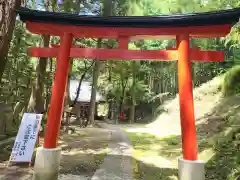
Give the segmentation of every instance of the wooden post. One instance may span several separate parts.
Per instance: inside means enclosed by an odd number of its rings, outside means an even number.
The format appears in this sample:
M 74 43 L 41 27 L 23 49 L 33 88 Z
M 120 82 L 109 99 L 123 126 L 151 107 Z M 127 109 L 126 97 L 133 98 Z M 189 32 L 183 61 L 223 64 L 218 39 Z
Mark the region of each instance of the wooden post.
M 48 119 L 46 128 L 46 132 L 44 140 L 44 148 L 56 148 L 58 139 L 58 135 L 60 126 L 60 124 L 64 102 L 64 96 L 66 88 L 70 63 L 70 51 L 72 44 L 72 35 L 68 33 L 63 33 L 65 34 L 61 37 L 61 41 L 60 50 L 58 56 L 56 67 L 55 79 L 53 84 L 51 101 L 50 104 L 50 109 L 48 115 Z
M 181 124 L 182 138 L 182 142 L 183 158 L 186 160 L 197 160 L 197 146 L 196 133 L 195 124 L 194 109 L 193 96 L 192 87 L 192 83 L 191 64 L 189 56 L 190 52 L 189 41 L 189 36 L 188 34 L 184 34 L 177 37 L 178 59 L 178 74 L 179 92 L 180 112 Z

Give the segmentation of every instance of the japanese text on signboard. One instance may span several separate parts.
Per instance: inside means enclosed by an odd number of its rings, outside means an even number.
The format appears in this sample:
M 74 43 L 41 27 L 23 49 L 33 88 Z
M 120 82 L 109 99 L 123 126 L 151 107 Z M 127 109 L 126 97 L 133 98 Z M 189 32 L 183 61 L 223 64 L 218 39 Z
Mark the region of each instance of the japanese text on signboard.
M 26 113 L 25 113 L 22 120 L 14 145 L 12 151 L 11 157 L 11 161 L 20 162 L 30 162 L 36 141 L 38 132 L 39 130 L 42 117 L 42 114 Z

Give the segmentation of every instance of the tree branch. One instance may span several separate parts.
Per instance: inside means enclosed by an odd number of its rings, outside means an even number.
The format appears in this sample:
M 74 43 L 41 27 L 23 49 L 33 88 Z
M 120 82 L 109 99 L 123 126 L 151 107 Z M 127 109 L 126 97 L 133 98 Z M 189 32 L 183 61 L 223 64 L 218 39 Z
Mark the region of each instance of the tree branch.
M 93 65 L 94 63 L 94 62 L 93 60 L 91 64 L 88 68 L 87 65 L 86 61 L 84 61 L 85 66 L 85 70 L 81 76 L 81 78 L 80 78 L 77 90 L 76 96 L 72 105 L 71 104 L 72 107 L 76 105 L 74 104 L 76 104 L 80 94 L 81 86 L 82 82 L 85 77 L 87 73 Z

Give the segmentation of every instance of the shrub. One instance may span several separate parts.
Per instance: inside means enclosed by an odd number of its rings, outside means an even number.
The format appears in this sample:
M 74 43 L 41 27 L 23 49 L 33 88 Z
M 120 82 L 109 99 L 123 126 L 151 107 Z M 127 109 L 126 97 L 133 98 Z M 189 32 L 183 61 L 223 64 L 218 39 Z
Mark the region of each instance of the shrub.
M 240 93 L 240 66 L 238 65 L 239 66 L 235 66 L 228 71 L 225 76 L 222 83 L 222 92 L 225 97 L 228 96 L 234 95 L 235 94 Z

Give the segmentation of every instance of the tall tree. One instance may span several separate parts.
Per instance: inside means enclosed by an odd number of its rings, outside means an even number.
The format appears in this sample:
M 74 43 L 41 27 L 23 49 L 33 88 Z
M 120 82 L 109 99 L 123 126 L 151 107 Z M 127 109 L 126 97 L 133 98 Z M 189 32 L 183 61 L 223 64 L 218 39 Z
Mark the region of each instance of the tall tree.
M 15 9 L 21 6 L 21 0 L 0 0 L 0 82 L 7 62 L 7 56 L 9 48 L 10 42 L 11 41 L 14 28 L 16 19 L 16 14 Z
M 95 60 L 95 63 L 93 71 L 92 86 L 91 97 L 89 113 L 89 122 L 92 124 L 90 125 L 94 125 L 94 119 L 96 104 L 96 94 L 97 90 L 98 80 L 100 69 L 101 64 L 100 60 Z M 105 16 L 110 16 L 112 13 L 112 8 L 113 4 L 112 0 L 104 0 L 103 7 L 102 15 Z M 100 39 L 98 39 L 97 48 L 101 48 L 102 42 L 102 40 Z
M 47 110 L 45 109 L 44 90 L 44 83 L 45 85 L 44 79 L 45 81 L 46 70 L 48 58 L 40 58 L 37 64 L 36 69 L 36 79 L 35 81 L 32 85 L 32 91 L 28 106 L 28 111 L 38 113 L 43 113 Z M 43 0 L 43 5 L 45 10 L 50 11 L 55 11 L 56 6 L 56 2 L 53 0 Z M 49 47 L 50 40 L 50 36 L 48 35 L 43 35 L 41 39 L 42 40 L 41 45 L 43 47 Z
M 136 98 L 136 83 L 137 79 L 136 81 L 137 75 L 136 77 L 137 73 L 137 64 L 135 64 L 139 62 L 133 61 L 131 65 L 132 74 L 132 78 L 131 93 L 131 103 L 129 122 L 132 123 L 134 122 L 135 118 L 135 114 Z
M 46 58 L 40 58 L 36 67 L 36 79 L 35 83 L 33 83 L 32 87 L 32 91 L 28 107 L 28 111 L 37 113 L 41 113 L 45 112 L 44 97 L 44 81 L 46 72 L 47 62 L 48 59 Z M 42 47 L 49 47 L 50 36 L 42 36 Z

